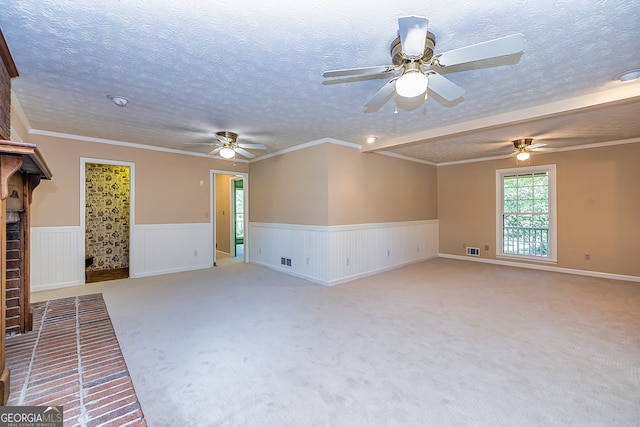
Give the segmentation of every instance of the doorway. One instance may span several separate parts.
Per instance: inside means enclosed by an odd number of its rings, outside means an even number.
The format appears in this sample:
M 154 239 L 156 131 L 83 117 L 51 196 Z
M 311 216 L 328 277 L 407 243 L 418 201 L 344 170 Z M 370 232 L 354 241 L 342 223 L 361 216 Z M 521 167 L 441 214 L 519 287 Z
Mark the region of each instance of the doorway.
M 240 177 L 231 180 L 231 201 L 230 201 L 232 208 L 232 222 L 231 226 L 232 230 L 231 237 L 232 251 L 232 255 L 236 257 L 243 257 L 244 253 L 244 238 L 245 232 L 244 223 L 244 179 Z
M 248 262 L 247 251 L 248 237 L 246 231 L 248 196 L 247 174 L 221 171 L 211 171 L 212 204 L 211 208 L 212 214 L 212 225 L 214 237 L 214 267 L 221 263 Z
M 126 278 L 130 277 L 130 246 L 132 194 L 132 165 L 128 164 L 108 162 L 92 159 L 83 159 L 82 167 L 84 186 L 83 201 L 84 211 L 82 216 L 85 235 L 85 283 L 89 283 Z

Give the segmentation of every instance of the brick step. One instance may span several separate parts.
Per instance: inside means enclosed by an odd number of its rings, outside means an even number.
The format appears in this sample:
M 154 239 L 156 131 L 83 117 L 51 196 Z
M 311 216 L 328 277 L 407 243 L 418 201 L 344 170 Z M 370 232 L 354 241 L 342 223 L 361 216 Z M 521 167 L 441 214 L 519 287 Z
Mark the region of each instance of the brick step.
M 20 298 L 7 298 L 6 301 L 6 306 L 7 308 L 20 306 Z

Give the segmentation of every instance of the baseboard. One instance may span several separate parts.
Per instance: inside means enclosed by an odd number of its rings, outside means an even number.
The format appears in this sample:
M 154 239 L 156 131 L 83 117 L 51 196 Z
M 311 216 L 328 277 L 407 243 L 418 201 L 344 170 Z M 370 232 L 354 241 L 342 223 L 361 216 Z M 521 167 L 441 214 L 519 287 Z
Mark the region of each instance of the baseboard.
M 640 277 L 638 276 L 625 275 L 610 273 L 557 267 L 546 265 L 539 265 L 533 264 L 499 260 L 473 257 L 440 253 L 438 257 L 445 258 L 484 263 L 514 267 L 524 268 L 547 271 L 586 276 L 609 279 L 625 281 L 640 282 Z
M 391 271 L 400 268 L 410 265 L 426 261 L 432 259 L 437 258 L 437 255 L 427 257 L 413 260 L 373 270 L 349 276 L 339 278 L 328 282 L 327 285 L 331 286 L 348 282 L 382 273 L 387 271 Z
M 277 266 L 271 265 L 267 263 L 259 261 L 254 260 L 250 260 L 248 263 L 261 266 L 273 271 L 275 271 L 295 277 L 317 284 L 326 286 L 330 285 L 326 280 L 312 276 L 299 273 L 289 268 L 284 268 Z
M 207 264 L 203 264 L 185 267 L 173 268 L 169 269 L 149 271 L 145 272 L 139 272 L 134 274 L 136 275 L 131 274 L 129 278 L 138 278 L 156 276 L 160 275 L 171 274 L 190 271 L 200 270 L 205 269 L 212 268 L 212 262 Z
M 399 264 L 365 272 L 332 280 L 327 280 L 305 275 L 288 269 L 274 266 L 264 263 L 255 261 L 251 261 L 251 264 L 259 265 L 267 268 L 271 270 L 279 272 L 306 280 L 313 283 L 325 286 L 332 286 L 367 277 L 384 272 L 394 270 L 409 265 L 429 260 L 430 259 L 437 258 L 437 256 L 432 256 L 421 259 L 414 260 Z
M 86 285 L 84 282 L 74 281 L 69 282 L 57 283 L 53 283 L 35 286 L 31 286 L 31 292 L 36 292 L 52 290 L 70 287 Z

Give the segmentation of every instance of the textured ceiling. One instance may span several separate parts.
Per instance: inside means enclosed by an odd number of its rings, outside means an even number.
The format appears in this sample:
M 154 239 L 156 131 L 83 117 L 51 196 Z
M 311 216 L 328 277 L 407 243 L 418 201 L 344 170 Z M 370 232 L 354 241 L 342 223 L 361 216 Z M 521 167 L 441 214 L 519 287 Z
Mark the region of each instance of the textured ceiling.
M 13 90 L 33 132 L 51 132 L 205 153 L 211 148 L 183 143 L 208 140 L 218 130 L 238 132 L 240 141 L 266 144 L 267 154 L 326 137 L 364 145 L 366 151 L 384 150 L 430 162 L 443 163 L 510 154 L 512 138 L 534 137 L 557 149 L 588 144 L 640 138 L 640 83 L 619 83 L 613 79 L 620 72 L 640 67 L 640 0 L 542 1 L 476 1 L 468 0 L 380 2 L 335 0 L 262 2 L 256 1 L 123 0 L 4 0 L 0 24 L 20 74 L 13 82 Z M 467 91 L 462 99 L 449 103 L 434 95 L 414 109 L 392 99 L 376 111 L 366 111 L 363 105 L 389 78 L 372 78 L 349 82 L 327 82 L 321 75 L 327 70 L 390 64 L 389 45 L 396 35 L 398 17 L 414 14 L 429 17 L 429 29 L 436 37 L 436 54 L 514 33 L 523 33 L 528 44 L 523 54 L 447 68 L 441 73 Z M 106 99 L 107 94 L 122 95 L 132 101 L 122 109 Z M 379 139 L 372 145 L 363 144 L 369 134 Z

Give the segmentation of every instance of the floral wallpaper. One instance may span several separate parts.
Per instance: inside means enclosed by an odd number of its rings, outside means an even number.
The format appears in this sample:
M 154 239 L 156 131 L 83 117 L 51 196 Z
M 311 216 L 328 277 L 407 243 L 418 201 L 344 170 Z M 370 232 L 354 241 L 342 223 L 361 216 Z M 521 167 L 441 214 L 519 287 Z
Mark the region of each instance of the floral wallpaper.
M 86 207 L 85 254 L 87 258 L 94 256 L 94 261 L 88 270 L 97 270 L 125 268 L 129 266 L 129 248 L 130 170 L 127 166 L 87 163 L 85 172 L 86 190 Z

